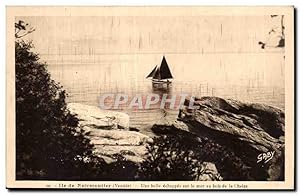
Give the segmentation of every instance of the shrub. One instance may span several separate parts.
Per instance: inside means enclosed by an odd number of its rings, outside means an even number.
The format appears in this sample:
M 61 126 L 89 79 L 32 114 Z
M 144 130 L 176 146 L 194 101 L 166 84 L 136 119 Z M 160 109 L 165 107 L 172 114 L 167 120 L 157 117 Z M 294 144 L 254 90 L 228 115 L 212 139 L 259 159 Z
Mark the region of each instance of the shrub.
M 162 137 L 154 138 L 153 142 L 147 147 L 148 151 L 146 160 L 142 164 L 139 172 L 139 176 L 141 180 L 159 180 L 163 181 L 178 180 L 193 180 L 195 176 L 196 172 L 197 165 L 199 165 L 199 162 L 193 161 L 193 153 L 191 148 L 187 145 L 183 145 L 173 136 L 160 136 Z
M 252 167 L 247 166 L 245 163 L 228 148 L 213 141 L 206 138 L 201 138 L 187 132 L 178 131 L 174 128 L 170 129 L 164 129 L 165 135 L 162 135 L 154 139 L 153 143 L 149 144 L 146 159 L 141 165 L 139 172 L 139 176 L 141 180 L 201 180 L 203 175 L 209 176 L 210 180 L 220 180 L 235 181 L 239 180 L 243 181 L 254 180 L 267 180 L 268 175 L 265 169 L 256 165 Z M 208 162 L 213 163 L 219 173 L 213 172 L 205 167 Z
M 65 101 L 66 93 L 59 84 L 52 80 L 46 68 L 46 64 L 40 62 L 38 54 L 31 51 L 33 46 L 31 42 L 26 42 L 17 39 L 15 42 L 15 68 L 16 74 L 15 78 L 16 112 L 16 178 L 20 180 L 23 179 L 64 179 L 73 180 L 85 178 L 97 178 L 101 177 L 101 164 L 104 164 L 103 160 L 93 155 L 93 146 L 86 137 L 84 131 L 78 128 L 78 119 L 67 110 Z

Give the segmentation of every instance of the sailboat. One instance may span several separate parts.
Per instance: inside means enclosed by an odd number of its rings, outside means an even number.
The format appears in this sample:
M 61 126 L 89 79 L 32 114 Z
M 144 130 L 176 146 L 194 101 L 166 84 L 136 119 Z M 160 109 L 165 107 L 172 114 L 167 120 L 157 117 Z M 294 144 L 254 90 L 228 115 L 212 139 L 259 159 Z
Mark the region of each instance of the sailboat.
M 166 83 L 167 84 L 171 84 L 171 80 L 169 79 L 173 79 L 173 77 L 170 70 L 167 62 L 165 58 L 165 56 L 164 55 L 162 61 L 160 65 L 156 65 L 154 68 L 146 78 L 151 78 L 153 84 L 162 84 Z

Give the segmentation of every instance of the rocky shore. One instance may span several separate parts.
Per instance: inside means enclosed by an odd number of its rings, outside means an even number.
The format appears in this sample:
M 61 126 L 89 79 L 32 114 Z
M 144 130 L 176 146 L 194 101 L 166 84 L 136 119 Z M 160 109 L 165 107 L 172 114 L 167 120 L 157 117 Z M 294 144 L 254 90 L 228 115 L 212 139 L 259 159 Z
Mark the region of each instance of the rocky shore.
M 95 148 L 95 153 L 104 159 L 108 163 L 115 162 L 117 158 L 121 156 L 130 161 L 137 163 L 141 162 L 146 151 L 146 146 L 149 141 L 150 143 L 152 139 L 146 135 L 138 132 L 134 129 L 130 128 L 129 123 L 129 116 L 124 113 L 105 110 L 102 110 L 97 107 L 85 105 L 77 103 L 69 103 L 67 106 L 71 113 L 76 115 L 79 120 L 79 124 L 86 132 L 90 132 L 89 137 Z
M 284 148 L 285 144 L 284 140 L 284 123 L 285 119 L 284 112 L 279 109 L 270 106 L 259 104 L 244 103 L 236 100 L 224 99 L 213 97 L 203 97 L 195 100 L 194 105 L 199 107 L 196 109 L 188 109 L 189 100 L 184 101 L 186 106 L 180 110 L 176 121 L 170 121 L 153 125 L 151 129 L 155 136 L 168 135 L 179 135 L 189 140 L 188 142 L 194 144 L 194 148 L 203 147 L 203 141 L 208 140 L 212 142 L 220 148 L 225 151 L 223 156 L 213 156 L 206 159 L 205 164 L 209 164 L 211 168 L 210 174 L 218 175 L 224 168 L 224 161 L 230 157 L 234 159 L 232 162 L 227 160 L 230 166 L 235 163 L 241 166 L 241 170 L 247 170 L 249 177 L 253 180 L 284 180 Z M 147 144 L 153 142 L 152 138 L 130 127 L 129 118 L 127 114 L 116 112 L 100 110 L 99 108 L 75 103 L 70 103 L 67 108 L 80 119 L 79 123 L 84 130 L 90 132 L 89 137 L 95 146 L 95 152 L 100 156 L 108 163 L 115 162 L 117 158 L 121 156 L 127 160 L 138 164 L 144 160 Z M 210 180 L 211 177 L 202 175 L 197 180 Z M 233 175 L 236 170 L 232 170 Z
M 160 133 L 164 132 L 171 133 L 185 132 L 186 136 L 195 136 L 199 138 L 211 140 L 216 143 L 230 151 L 236 156 L 250 173 L 255 180 L 284 180 L 284 149 L 285 145 L 284 132 L 285 117 L 284 112 L 279 109 L 270 106 L 259 104 L 244 103 L 236 100 L 224 99 L 213 97 L 203 97 L 196 100 L 194 104 L 199 109 L 188 109 L 189 100 L 186 100 L 184 108 L 180 110 L 177 121 L 166 124 L 157 124 L 153 126 L 153 130 Z

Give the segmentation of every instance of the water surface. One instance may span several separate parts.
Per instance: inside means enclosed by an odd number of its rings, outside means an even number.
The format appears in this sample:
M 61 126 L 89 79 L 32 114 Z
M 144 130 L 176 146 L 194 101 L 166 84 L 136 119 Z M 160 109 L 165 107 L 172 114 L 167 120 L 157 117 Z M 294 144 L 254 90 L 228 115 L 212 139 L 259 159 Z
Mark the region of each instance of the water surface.
M 174 77 L 174 81 L 167 91 L 164 91 L 153 87 L 150 81 L 145 78 L 150 72 L 156 64 L 160 64 L 163 54 L 113 54 L 91 55 L 44 55 L 40 57 L 49 64 L 48 68 L 51 74 L 52 78 L 62 85 L 69 95 L 66 101 L 98 106 L 99 104 L 99 97 L 103 94 L 111 93 L 113 94 L 122 93 L 131 96 L 138 94 L 146 95 L 150 93 L 155 93 L 159 94 L 168 93 L 170 97 L 173 95 L 186 94 L 199 97 L 204 96 L 216 96 L 224 98 L 231 98 L 247 102 L 262 103 L 277 107 L 284 110 L 284 60 L 282 52 L 269 53 L 265 52 L 258 53 L 201 53 L 189 54 L 181 53 L 165 54 L 166 58 Z M 141 127 L 147 124 L 151 124 L 159 120 L 175 119 L 177 115 L 177 111 L 157 108 L 146 110 L 142 110 L 130 109 L 125 106 L 120 111 L 130 114 L 131 126 Z

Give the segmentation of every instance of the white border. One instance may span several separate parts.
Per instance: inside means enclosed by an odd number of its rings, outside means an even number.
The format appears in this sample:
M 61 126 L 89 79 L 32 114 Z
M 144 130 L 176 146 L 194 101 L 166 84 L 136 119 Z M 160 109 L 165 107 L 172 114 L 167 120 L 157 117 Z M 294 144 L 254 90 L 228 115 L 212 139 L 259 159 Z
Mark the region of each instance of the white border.
M 81 0 L 76 2 L 69 0 L 51 0 L 52 5 L 294 5 L 299 8 L 300 1 L 294 0 L 284 0 L 286 1 L 274 0 L 270 1 L 264 0 L 251 0 L 253 1 L 245 0 L 236 1 L 230 0 L 207 0 L 203 1 L 189 0 L 180 1 L 176 0 L 165 1 L 167 0 L 144 0 L 140 1 L 136 0 L 127 0 L 125 4 L 124 1 L 118 0 L 106 0 L 100 2 L 96 0 Z M 6 113 L 4 108 L 6 107 L 6 100 L 5 90 L 6 74 L 5 61 L 6 57 L 5 52 L 6 48 L 6 44 L 2 44 L 6 42 L 5 13 L 5 5 L 49 5 L 49 1 L 27 0 L 2 0 L 0 3 L 1 4 L 0 11 L 0 19 L 1 27 L 0 42 L 2 43 L 0 46 L 0 59 L 2 62 L 0 68 L 0 85 L 1 91 L 3 95 L 0 96 L 1 100 L 0 99 L 2 110 L 0 119 L 0 123 L 2 126 L 2 143 L 1 141 L 2 157 L 1 164 L 2 170 L 5 170 L 5 139 L 6 139 L 5 132 L 5 117 Z M 6 194 L 9 192 L 5 188 L 5 171 L 1 175 L 1 181 L 2 185 L 1 192 Z M 296 20 L 298 27 L 299 25 L 299 19 Z M 299 140 L 299 133 L 297 133 L 297 140 Z M 299 102 L 296 110 L 299 111 Z M 297 70 L 297 75 L 299 75 L 299 67 Z M 296 54 L 298 57 L 299 51 L 298 49 Z M 300 119 L 298 113 L 297 122 Z M 297 87 L 297 91 L 299 91 L 299 84 Z M 297 157 L 299 154 L 299 150 L 297 150 Z M 297 96 L 297 101 L 299 101 L 299 96 Z M 298 43 L 299 39 L 297 39 L 297 47 L 299 42 Z M 297 181 L 299 181 L 298 176 L 297 177 Z M 61 195 L 61 192 L 57 193 Z M 254 194 L 253 192 L 248 194 Z M 219 192 L 213 192 L 216 193 L 221 193 Z M 297 81 L 298 84 L 298 78 Z

